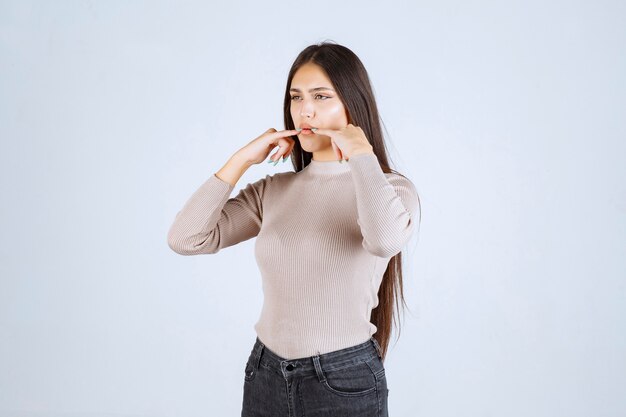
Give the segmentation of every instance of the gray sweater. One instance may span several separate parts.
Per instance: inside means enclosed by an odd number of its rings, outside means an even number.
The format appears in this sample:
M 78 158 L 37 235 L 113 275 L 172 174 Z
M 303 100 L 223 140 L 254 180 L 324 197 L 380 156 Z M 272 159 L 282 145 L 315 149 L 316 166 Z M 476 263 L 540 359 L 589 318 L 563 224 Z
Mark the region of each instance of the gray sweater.
M 255 258 L 261 273 L 264 301 L 260 317 L 254 328 L 259 339 L 273 352 L 286 359 L 298 359 L 342 349 L 367 341 L 378 329 L 370 322 L 371 310 L 378 305 L 377 293 L 390 258 L 402 250 L 419 222 L 419 200 L 415 186 L 407 179 L 396 174 L 383 172 L 374 153 L 364 153 L 353 156 L 347 161 L 313 161 L 299 172 L 284 172 L 268 175 L 253 183 L 249 183 L 231 198 L 232 185 L 212 175 L 195 191 L 177 215 L 168 233 L 168 245 L 174 252 L 183 255 L 214 254 L 220 250 L 255 237 Z

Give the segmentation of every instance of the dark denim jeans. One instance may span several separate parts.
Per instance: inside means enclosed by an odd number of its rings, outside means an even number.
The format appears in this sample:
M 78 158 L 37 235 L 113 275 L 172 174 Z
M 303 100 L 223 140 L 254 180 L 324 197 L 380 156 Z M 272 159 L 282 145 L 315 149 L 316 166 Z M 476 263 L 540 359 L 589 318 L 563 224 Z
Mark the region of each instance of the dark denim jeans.
M 242 417 L 306 417 L 331 416 L 388 417 L 387 401 L 388 391 L 384 365 L 381 360 L 379 343 L 373 337 L 361 344 L 343 349 L 305 358 L 286 360 L 267 348 L 257 337 L 245 367 Z

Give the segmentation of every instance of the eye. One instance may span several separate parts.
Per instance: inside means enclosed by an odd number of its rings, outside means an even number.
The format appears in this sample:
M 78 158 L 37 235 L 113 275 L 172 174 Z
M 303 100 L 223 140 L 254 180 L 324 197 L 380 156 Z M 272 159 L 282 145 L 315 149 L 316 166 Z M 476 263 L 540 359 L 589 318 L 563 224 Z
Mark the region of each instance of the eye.
M 318 98 L 316 97 L 321 97 L 325 99 L 329 99 L 332 97 L 325 96 L 318 94 L 314 97 Z M 301 97 L 299 96 L 291 96 L 291 100 L 293 100 L 297 98 L 295 97 Z M 321 100 L 324 101 L 326 100 Z

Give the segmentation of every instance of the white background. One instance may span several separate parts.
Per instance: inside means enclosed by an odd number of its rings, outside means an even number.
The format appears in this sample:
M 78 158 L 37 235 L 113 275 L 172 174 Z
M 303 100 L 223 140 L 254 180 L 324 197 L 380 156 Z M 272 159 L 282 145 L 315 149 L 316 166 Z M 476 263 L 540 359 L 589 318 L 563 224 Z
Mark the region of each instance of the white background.
M 288 70 L 300 50 L 328 39 L 353 49 L 369 71 L 396 168 L 415 182 L 422 201 L 422 227 L 404 252 L 405 296 L 408 304 L 397 345 L 393 337 L 386 362 L 390 416 L 462 417 L 616 417 L 626 415 L 626 179 L 625 78 L 626 8 L 622 1 L 553 1 L 319 2 L 4 1 L 0 1 L 0 227 L 0 417 L 170 417 L 233 416 L 240 414 L 245 362 L 252 346 L 262 303 L 261 279 L 253 256 L 253 239 L 209 256 L 182 257 L 169 249 L 165 238 L 175 215 L 190 195 L 237 150 L 271 127 L 282 130 L 282 102 Z M 278 165 L 259 164 L 246 172 L 236 189 L 269 173 L 293 169 L 290 162 Z

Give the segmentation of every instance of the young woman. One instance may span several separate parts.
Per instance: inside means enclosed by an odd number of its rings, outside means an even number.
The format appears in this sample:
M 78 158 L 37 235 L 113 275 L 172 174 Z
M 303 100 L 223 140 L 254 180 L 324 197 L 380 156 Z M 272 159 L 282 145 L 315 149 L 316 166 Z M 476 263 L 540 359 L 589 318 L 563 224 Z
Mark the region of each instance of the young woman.
M 367 73 L 360 59 L 347 47 L 325 42 L 307 47 L 298 55 L 288 75 L 284 105 L 285 130 L 269 129 L 233 154 L 226 164 L 201 185 L 177 214 L 168 234 L 168 243 L 171 249 L 182 255 L 215 254 L 220 250 L 257 236 L 255 254 L 263 280 L 264 304 L 255 329 L 257 336 L 245 366 L 242 416 L 387 416 L 388 387 L 383 364 L 390 336 L 394 302 L 403 301 L 402 286 L 401 249 L 421 222 L 421 206 L 416 189 L 410 180 L 389 168 L 377 107 Z M 280 172 L 248 184 L 234 197 L 229 197 L 240 177 L 251 165 L 262 163 L 277 145 L 278 149 L 267 161 L 275 164 L 291 156 L 295 172 Z

